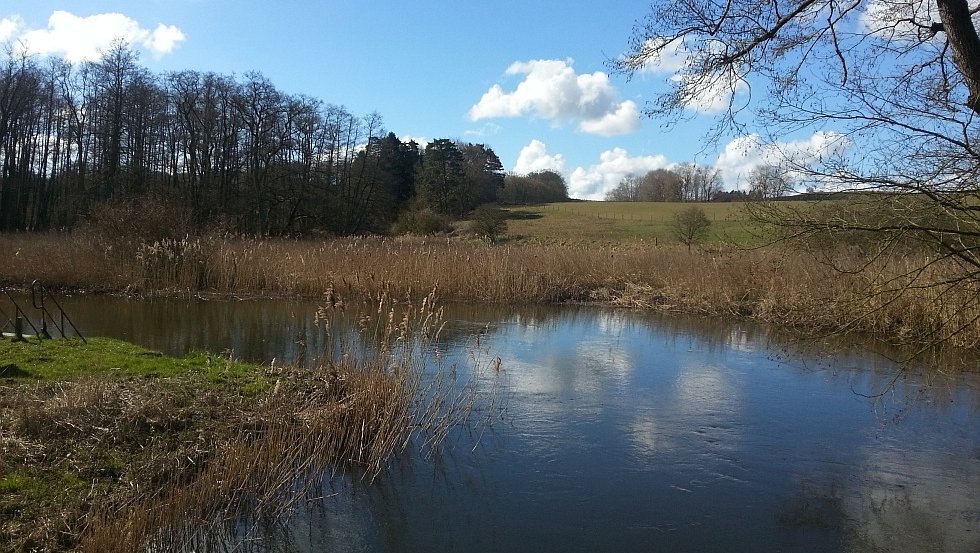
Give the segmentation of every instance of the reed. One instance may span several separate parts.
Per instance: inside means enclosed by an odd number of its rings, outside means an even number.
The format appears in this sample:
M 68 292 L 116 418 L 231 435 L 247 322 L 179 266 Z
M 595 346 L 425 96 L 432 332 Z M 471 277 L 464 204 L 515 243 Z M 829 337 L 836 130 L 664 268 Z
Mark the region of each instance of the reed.
M 240 296 L 291 296 L 320 297 L 332 290 L 365 301 L 387 294 L 402 301 L 437 287 L 442 301 L 520 304 L 599 301 L 623 306 L 746 317 L 790 327 L 810 330 L 863 332 L 888 341 L 927 344 L 943 340 L 956 347 L 980 348 L 980 309 L 976 282 L 952 279 L 962 270 L 948 262 L 922 263 L 921 254 L 879 260 L 872 271 L 855 272 L 835 269 L 835 265 L 858 264 L 863 257 L 843 246 L 828 255 L 776 247 L 750 250 L 719 245 L 691 253 L 678 246 L 656 246 L 637 241 L 617 244 L 514 241 L 493 245 L 471 239 L 362 237 L 321 240 L 270 240 L 212 236 L 141 244 L 126 250 L 101 248 L 79 235 L 0 235 L 0 250 L 15 253 L 0 259 L 0 274 L 6 282 L 27 283 L 35 277 L 62 287 L 141 294 L 211 294 Z M 927 264 L 929 271 L 914 271 Z
M 443 314 L 430 294 L 407 305 L 384 295 L 356 332 L 336 337 L 337 349 L 324 352 L 321 361 L 309 367 L 267 367 L 264 374 L 270 385 L 258 395 L 233 386 L 208 384 L 188 375 L 157 379 L 121 379 L 103 375 L 78 379 L 4 386 L 0 399 L 0 441 L 6 454 L 0 462 L 0 481 L 25 488 L 19 477 L 45 485 L 46 504 L 0 504 L 22 513 L 44 514 L 26 519 L 21 515 L 0 527 L 0 545 L 15 550 L 74 550 L 86 552 L 118 552 L 220 549 L 262 538 L 268 523 L 283 524 L 300 502 L 319 490 L 322 480 L 340 471 L 371 479 L 383 470 L 394 454 L 414 443 L 426 451 L 435 451 L 450 429 L 467 421 L 478 401 L 474 383 L 455 381 L 455 371 L 444 370 L 435 362 Z M 338 332 L 330 322 L 346 305 L 335 297 L 317 315 L 325 332 Z M 64 486 L 60 477 L 68 473 L 72 485 Z

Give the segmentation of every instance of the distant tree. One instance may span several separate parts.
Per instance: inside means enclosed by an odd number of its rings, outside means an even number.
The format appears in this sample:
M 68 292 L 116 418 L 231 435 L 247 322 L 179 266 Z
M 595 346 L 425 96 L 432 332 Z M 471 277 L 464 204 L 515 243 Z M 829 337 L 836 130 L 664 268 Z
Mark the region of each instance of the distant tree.
M 425 149 L 417 176 L 417 192 L 422 203 L 439 214 L 459 216 L 463 214 L 461 198 L 466 181 L 466 166 L 464 157 L 455 143 L 448 139 L 439 139 L 429 143 Z
M 682 201 L 710 201 L 715 193 L 720 191 L 721 176 L 719 170 L 713 168 L 691 163 L 677 165 L 673 170 L 680 179 Z
M 504 187 L 498 192 L 498 202 L 508 204 L 529 204 L 568 201 L 568 190 L 564 178 L 556 172 L 547 170 L 523 175 L 506 175 L 504 182 Z
M 641 178 L 631 174 L 624 177 L 616 187 L 608 192 L 605 198 L 608 201 L 654 201 L 669 202 L 692 201 L 709 201 L 720 189 L 720 173 L 713 168 L 687 163 L 668 169 L 658 169 L 650 171 Z
M 672 230 L 676 238 L 681 242 L 686 245 L 689 251 L 691 251 L 692 245 L 704 239 L 711 224 L 711 222 L 702 208 L 695 206 L 690 206 L 676 213 L 672 221 Z
M 711 200 L 715 202 L 727 202 L 746 201 L 750 198 L 747 192 L 739 190 L 733 190 L 725 192 L 727 191 L 718 192 Z
M 682 192 L 682 180 L 679 174 L 672 170 L 668 169 L 657 169 L 648 172 L 641 180 L 638 194 L 640 201 L 650 201 L 665 202 L 680 201 L 683 199 Z
M 756 199 L 769 199 L 779 197 L 792 191 L 793 187 L 791 181 L 783 170 L 777 166 L 771 165 L 764 165 L 755 168 L 751 171 L 749 176 L 750 196 Z
M 607 193 L 605 197 L 605 201 L 628 202 L 634 202 L 639 200 L 639 195 L 640 179 L 635 175 L 629 174 L 622 178 L 618 185 Z
M 502 163 L 493 150 L 484 144 L 474 144 L 462 143 L 456 145 L 463 156 L 465 177 L 463 185 L 459 192 L 459 213 L 461 214 L 483 204 L 496 202 L 499 190 L 504 186 L 504 176 Z

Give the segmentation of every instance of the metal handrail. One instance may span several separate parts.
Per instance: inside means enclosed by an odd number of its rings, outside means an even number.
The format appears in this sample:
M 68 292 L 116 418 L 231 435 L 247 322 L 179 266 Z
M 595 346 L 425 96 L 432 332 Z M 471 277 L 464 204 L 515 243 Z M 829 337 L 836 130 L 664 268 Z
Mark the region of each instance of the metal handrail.
M 31 298 L 32 306 L 41 312 L 41 332 L 44 337 L 50 338 L 47 328 L 48 318 L 59 332 L 62 337 L 67 337 L 66 330 L 66 323 L 86 345 L 87 341 L 67 314 L 64 309 L 53 295 L 49 293 L 46 289 L 38 280 L 34 280 L 31 285 Z M 46 307 L 44 302 L 47 297 L 54 305 L 58 312 L 60 320 L 60 324 Z
M 2 288 L 4 294 L 10 301 L 14 308 L 14 317 L 12 320 L 5 312 L 0 311 L 7 320 L 6 326 L 7 324 L 11 325 L 16 334 L 18 332 L 17 320 L 24 321 L 30 326 L 36 336 L 41 337 L 37 328 L 26 314 L 14 297 L 9 292 L 6 287 Z M 20 338 L 23 336 L 17 336 Z

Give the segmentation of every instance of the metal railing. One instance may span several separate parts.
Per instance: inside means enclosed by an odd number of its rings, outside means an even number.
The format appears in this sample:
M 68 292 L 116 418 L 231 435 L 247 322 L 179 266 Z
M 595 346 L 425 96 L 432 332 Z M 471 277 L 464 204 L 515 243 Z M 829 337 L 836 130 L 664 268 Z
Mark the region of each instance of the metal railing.
M 14 340 L 26 340 L 25 329 L 25 323 L 34 332 L 33 336 L 40 340 L 53 338 L 49 329 L 53 328 L 62 338 L 67 338 L 70 330 L 86 344 L 86 340 L 59 302 L 39 281 L 35 280 L 31 283 L 30 294 L 30 306 L 34 310 L 29 313 L 6 287 L 2 288 L 3 293 L 13 310 L 13 315 L 8 314 L 0 305 L 0 316 L 6 321 L 0 328 L 6 336 L 8 328 Z

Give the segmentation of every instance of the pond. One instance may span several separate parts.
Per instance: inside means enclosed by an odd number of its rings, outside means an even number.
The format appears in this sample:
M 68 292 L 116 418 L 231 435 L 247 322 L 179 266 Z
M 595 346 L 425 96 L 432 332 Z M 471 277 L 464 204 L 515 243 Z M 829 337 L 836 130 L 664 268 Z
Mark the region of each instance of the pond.
M 584 307 L 464 307 L 450 308 L 445 350 L 464 366 L 469 355 L 501 359 L 502 403 L 490 426 L 456 434 L 439 455 L 426 457 L 412 450 L 373 483 L 336 475 L 325 485 L 322 494 L 265 548 L 271 551 L 509 552 L 640 551 L 679 552 L 783 551 L 860 552 L 901 551 L 980 552 L 980 373 L 901 372 L 881 354 L 843 349 L 830 357 L 798 348 L 774 332 L 752 324 Z M 312 357 L 322 346 L 322 331 L 312 322 L 316 304 L 296 301 L 190 302 L 167 300 L 140 302 L 106 297 L 78 298 L 63 302 L 84 333 L 120 337 L 177 355 L 193 349 L 226 350 L 249 360 L 291 362 Z

